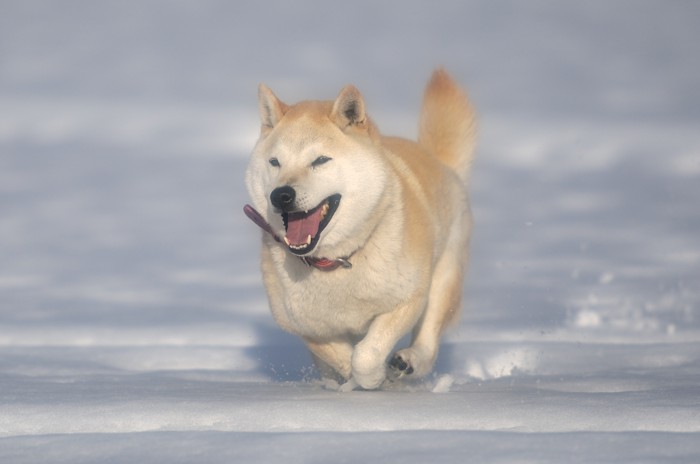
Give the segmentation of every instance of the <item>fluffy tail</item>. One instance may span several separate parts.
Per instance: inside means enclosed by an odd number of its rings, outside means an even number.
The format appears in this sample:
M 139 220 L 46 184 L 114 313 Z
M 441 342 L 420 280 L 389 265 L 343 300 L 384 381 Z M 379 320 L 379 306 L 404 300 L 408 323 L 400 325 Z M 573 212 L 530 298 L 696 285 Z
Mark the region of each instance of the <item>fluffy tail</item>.
M 426 88 L 421 111 L 418 140 L 421 145 L 454 170 L 464 182 L 468 180 L 474 153 L 476 127 L 474 110 L 466 95 L 452 79 L 445 70 L 440 68 L 434 72 Z

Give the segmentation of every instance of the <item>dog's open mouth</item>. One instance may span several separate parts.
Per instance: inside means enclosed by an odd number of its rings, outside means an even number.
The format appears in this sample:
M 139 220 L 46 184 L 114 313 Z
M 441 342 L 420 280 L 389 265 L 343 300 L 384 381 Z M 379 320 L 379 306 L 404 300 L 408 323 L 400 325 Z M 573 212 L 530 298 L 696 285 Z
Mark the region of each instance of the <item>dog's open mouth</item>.
M 282 213 L 286 234 L 283 240 L 291 252 L 298 255 L 303 255 L 313 250 L 317 243 L 323 230 L 328 224 L 339 206 L 341 195 L 336 194 L 329 197 L 312 210 L 286 213 Z

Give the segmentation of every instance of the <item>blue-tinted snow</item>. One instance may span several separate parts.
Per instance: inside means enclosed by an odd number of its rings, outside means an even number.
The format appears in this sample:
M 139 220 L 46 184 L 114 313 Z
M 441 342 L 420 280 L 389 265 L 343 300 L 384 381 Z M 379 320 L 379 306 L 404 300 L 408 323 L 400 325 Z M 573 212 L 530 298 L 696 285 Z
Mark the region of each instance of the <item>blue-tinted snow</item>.
M 282 2 L 44 2 L 16 0 L 0 2 L 0 456 L 3 462 L 338 462 L 464 462 L 465 457 L 488 462 L 696 462 L 700 453 L 700 66 L 698 4 L 639 1 L 601 2 Z M 264 80 L 283 99 L 332 98 L 346 82 L 358 85 L 383 132 L 413 136 L 421 90 L 432 68 L 441 63 L 468 88 L 480 114 L 480 141 L 472 188 L 476 226 L 463 317 L 447 338 L 433 378 L 395 391 L 336 393 L 315 382 L 309 357 L 298 340 L 279 331 L 269 315 L 256 261 L 260 233 L 239 211 L 247 200 L 241 178 L 257 131 L 256 84 Z

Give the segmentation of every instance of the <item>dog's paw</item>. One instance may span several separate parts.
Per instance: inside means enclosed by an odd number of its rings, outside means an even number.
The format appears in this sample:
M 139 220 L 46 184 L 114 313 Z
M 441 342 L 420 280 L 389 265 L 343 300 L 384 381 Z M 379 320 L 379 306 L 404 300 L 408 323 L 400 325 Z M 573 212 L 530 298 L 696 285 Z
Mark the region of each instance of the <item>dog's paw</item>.
M 356 346 L 352 359 L 352 374 L 351 378 L 363 389 L 368 390 L 373 390 L 379 388 L 387 377 L 387 371 L 385 363 L 386 355 L 384 355 L 373 346 L 364 341 Z
M 389 366 L 391 369 L 392 376 L 395 380 L 405 376 L 413 373 L 414 369 L 408 359 L 404 359 L 399 353 L 396 353 L 389 362 Z
M 339 386 L 338 391 L 343 392 L 350 392 L 357 389 L 359 386 L 357 382 L 352 378 L 351 379 L 344 383 Z
M 398 351 L 394 354 L 389 363 L 390 368 L 394 375 L 398 378 L 410 375 L 416 378 L 421 378 L 429 374 L 433 367 L 437 353 L 436 351 L 428 350 L 423 347 L 417 346 L 413 346 Z
M 354 372 L 352 379 L 347 383 L 354 382 L 356 386 L 364 390 L 374 390 L 380 387 L 386 378 L 386 370 L 382 367 L 381 371 L 379 369 L 373 372 L 363 372 L 365 373 Z

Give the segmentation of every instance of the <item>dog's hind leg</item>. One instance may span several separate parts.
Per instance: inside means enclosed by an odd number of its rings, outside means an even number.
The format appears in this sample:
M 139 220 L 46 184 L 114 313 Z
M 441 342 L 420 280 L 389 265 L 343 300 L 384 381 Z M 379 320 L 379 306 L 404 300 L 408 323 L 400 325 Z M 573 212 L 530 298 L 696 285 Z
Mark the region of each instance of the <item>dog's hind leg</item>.
M 304 340 L 313 357 L 322 378 L 335 380 L 340 383 L 349 379 L 351 375 L 351 360 L 353 351 L 353 347 L 349 342 L 343 341 L 321 342 L 315 342 L 305 337 Z
M 438 354 L 440 338 L 446 326 L 459 315 L 464 269 L 464 264 L 459 258 L 459 254 L 455 255 L 448 252 L 444 254 L 437 266 L 434 275 L 429 296 L 428 306 L 423 317 L 414 330 L 411 347 L 398 351 L 388 363 L 395 379 L 409 374 L 416 377 L 426 376 L 432 369 Z

